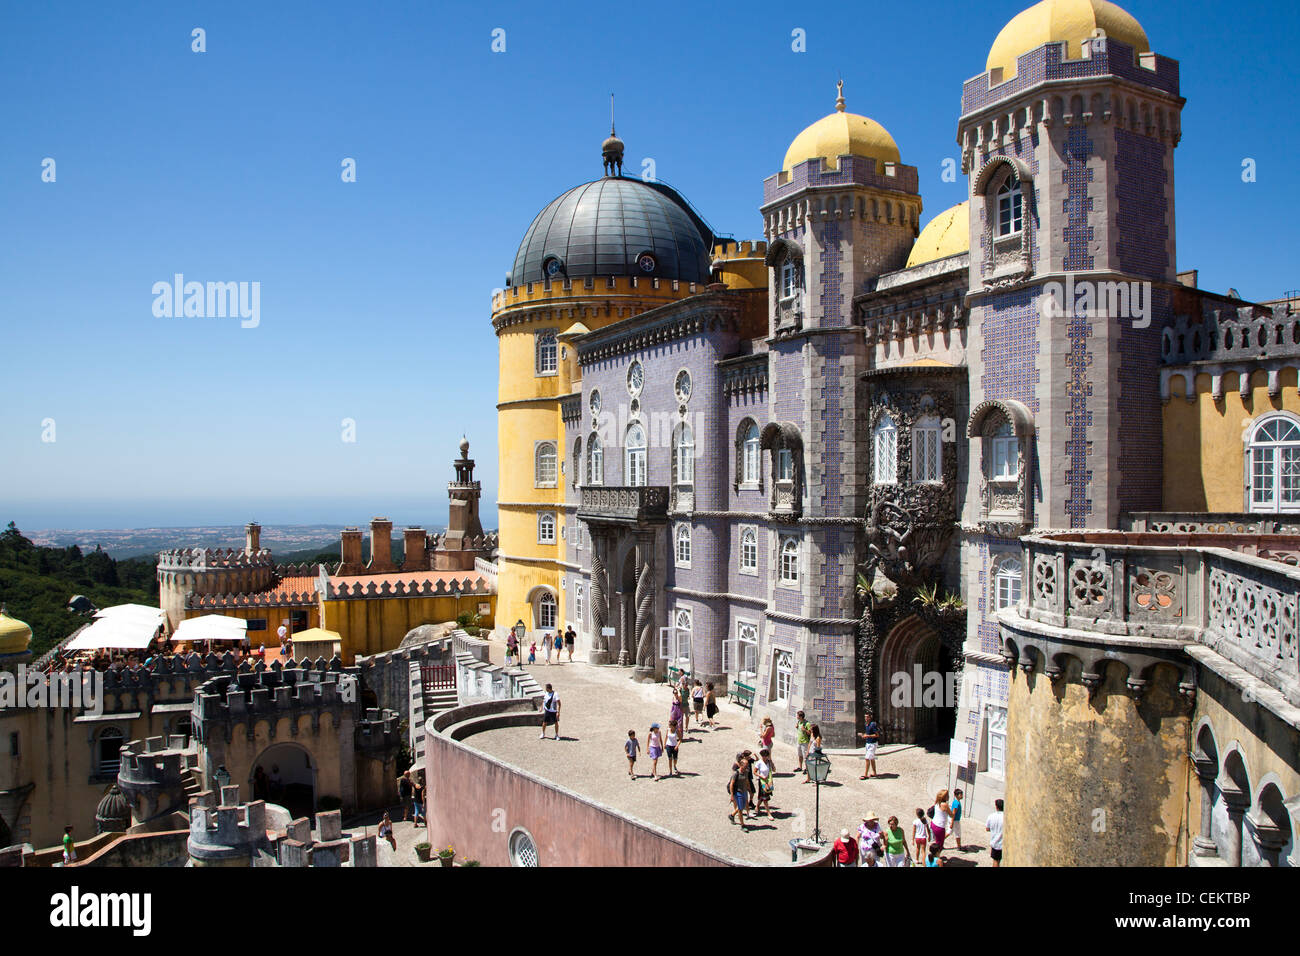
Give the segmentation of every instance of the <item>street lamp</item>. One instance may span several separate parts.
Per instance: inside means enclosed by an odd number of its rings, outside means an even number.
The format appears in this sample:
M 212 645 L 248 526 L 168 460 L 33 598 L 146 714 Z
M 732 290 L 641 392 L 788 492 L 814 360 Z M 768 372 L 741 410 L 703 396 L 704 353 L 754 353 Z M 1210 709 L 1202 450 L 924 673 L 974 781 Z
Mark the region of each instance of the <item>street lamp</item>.
M 512 629 L 517 640 L 522 645 L 526 632 L 526 625 L 520 618 Z
M 805 762 L 809 777 L 815 784 L 816 801 L 815 822 L 813 838 L 816 843 L 821 844 L 825 842 L 820 834 L 820 786 L 829 776 L 831 761 L 825 754 L 818 750 L 808 754 Z

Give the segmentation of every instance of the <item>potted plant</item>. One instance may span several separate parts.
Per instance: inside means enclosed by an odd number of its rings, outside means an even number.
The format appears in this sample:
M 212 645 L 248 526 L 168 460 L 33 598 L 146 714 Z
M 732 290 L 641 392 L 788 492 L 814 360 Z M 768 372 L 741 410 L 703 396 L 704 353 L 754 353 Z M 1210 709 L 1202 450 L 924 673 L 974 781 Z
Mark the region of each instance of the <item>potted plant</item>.
M 421 862 L 429 862 L 432 848 L 430 843 L 426 842 L 416 843 L 414 847 L 417 856 Z
M 477 867 L 481 866 L 481 862 L 476 860 L 470 859 L 465 859 L 461 864 L 462 867 Z
M 449 845 L 437 851 L 441 867 L 451 867 L 454 861 L 455 851 L 453 847 Z

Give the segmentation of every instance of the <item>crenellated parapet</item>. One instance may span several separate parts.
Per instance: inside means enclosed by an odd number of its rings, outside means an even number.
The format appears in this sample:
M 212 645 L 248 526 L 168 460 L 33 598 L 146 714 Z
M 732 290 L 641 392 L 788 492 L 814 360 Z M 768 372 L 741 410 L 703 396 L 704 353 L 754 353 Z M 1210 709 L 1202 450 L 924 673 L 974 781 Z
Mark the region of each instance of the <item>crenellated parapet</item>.
M 326 585 L 324 596 L 325 600 L 361 600 L 391 597 L 429 597 L 492 593 L 491 583 L 476 574 L 459 579 L 451 580 L 441 579 L 435 580 L 414 578 L 408 581 L 354 582 L 339 582 L 331 581 Z
M 493 323 L 497 330 L 526 318 L 523 314 L 515 314 L 516 307 L 548 305 L 564 308 L 577 306 L 580 312 L 571 318 L 580 319 L 586 317 L 587 307 L 580 302 L 597 298 L 635 298 L 647 300 L 630 306 L 634 312 L 640 312 L 664 302 L 694 294 L 703 289 L 695 283 L 641 276 L 608 276 L 533 282 L 496 291 L 492 298 Z M 502 310 L 511 310 L 499 315 Z
M 268 830 L 267 804 L 260 800 L 241 805 L 239 801 L 239 786 L 223 786 L 218 793 L 208 790 L 200 792 L 189 801 L 190 833 L 188 844 L 191 866 L 248 867 L 262 854 L 269 854 L 271 846 Z
M 131 808 L 135 822 L 142 823 L 172 812 L 185 809 L 188 802 L 187 787 L 192 781 L 191 771 L 198 766 L 198 750 L 181 735 L 167 738 L 159 737 L 129 741 L 120 751 L 120 762 L 117 784 Z
M 158 570 L 163 571 L 202 571 L 241 568 L 275 568 L 272 553 L 268 548 L 250 552 L 244 549 L 180 548 L 160 551 L 158 558 Z

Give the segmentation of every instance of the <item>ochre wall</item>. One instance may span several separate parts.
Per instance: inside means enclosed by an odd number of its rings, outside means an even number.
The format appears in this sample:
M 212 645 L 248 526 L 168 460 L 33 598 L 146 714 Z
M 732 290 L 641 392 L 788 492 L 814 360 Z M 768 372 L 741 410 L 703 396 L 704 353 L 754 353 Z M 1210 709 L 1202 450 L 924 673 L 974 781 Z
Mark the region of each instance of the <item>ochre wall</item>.
M 266 621 L 266 629 L 262 631 L 246 631 L 253 650 L 262 642 L 269 647 L 278 646 L 277 630 L 281 623 L 292 619 L 291 611 L 307 611 L 307 623 L 305 627 L 301 626 L 295 627 L 295 631 L 320 626 L 320 615 L 318 605 L 314 603 L 309 605 L 289 607 L 283 606 L 212 608 L 186 608 L 183 617 L 187 619 L 214 614 L 247 620 L 262 619 Z
M 324 628 L 338 632 L 341 637 L 341 657 L 345 666 L 350 666 L 358 655 L 371 655 L 396 648 L 410 630 L 424 624 L 436 624 L 455 620 L 459 613 L 476 613 L 479 603 L 485 602 L 491 605 L 492 613 L 479 623 L 491 628 L 495 615 L 497 595 L 467 594 L 459 597 L 452 595 L 413 597 L 361 598 L 324 601 Z
M 1180 865 L 1185 861 L 1188 836 L 1186 818 L 1190 765 L 1186 755 L 1189 727 L 1188 707 L 1177 691 L 1178 675 L 1173 667 L 1157 666 L 1139 705 L 1125 688 L 1126 670 L 1121 664 L 1110 664 L 1093 701 L 1080 681 L 1081 663 L 1072 659 L 1056 686 L 1044 674 L 1013 671 L 1009 695 L 1004 860 L 1009 866 L 1147 866 Z
M 1164 461 L 1164 511 L 1240 512 L 1247 509 L 1244 496 L 1244 434 L 1251 422 L 1263 415 L 1282 410 L 1300 414 L 1300 394 L 1297 390 L 1297 370 L 1287 368 L 1280 372 L 1281 393 L 1274 398 L 1268 394 L 1266 371 L 1253 372 L 1247 397 L 1243 400 L 1239 388 L 1239 376 L 1236 372 L 1224 373 L 1221 385 L 1223 398 L 1216 402 L 1211 393 L 1211 377 L 1207 374 L 1197 374 L 1195 402 L 1185 400 L 1185 376 L 1176 374 L 1170 381 L 1171 398 L 1163 411 Z

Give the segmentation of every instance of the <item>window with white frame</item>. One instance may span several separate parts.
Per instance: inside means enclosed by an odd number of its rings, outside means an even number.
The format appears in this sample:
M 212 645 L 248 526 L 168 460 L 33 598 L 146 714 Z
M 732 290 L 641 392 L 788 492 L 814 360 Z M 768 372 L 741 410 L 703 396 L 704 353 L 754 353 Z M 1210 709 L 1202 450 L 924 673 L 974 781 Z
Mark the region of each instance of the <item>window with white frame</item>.
M 994 578 L 995 584 L 995 608 L 999 610 L 1016 606 L 1020 602 L 1022 583 L 1022 566 L 1020 560 L 1014 557 L 1004 557 L 997 564 Z
M 742 425 L 741 447 L 742 445 L 740 483 L 747 485 L 758 485 L 760 481 L 760 434 L 757 424 L 752 421 L 748 421 Z
M 781 297 L 785 299 L 795 296 L 799 290 L 798 269 L 797 263 L 787 259 L 781 266 Z
M 1020 184 L 1009 175 L 1002 183 L 997 192 L 997 236 L 1007 236 L 1021 232 L 1023 227 L 1023 196 Z
M 752 528 L 746 528 L 741 531 L 740 546 L 740 563 L 739 568 L 742 573 L 757 573 L 758 539 L 756 530 Z
M 875 484 L 888 484 L 897 482 L 897 427 L 892 417 L 887 414 L 882 414 L 874 430 L 873 439 L 873 471 Z
M 913 429 L 912 450 L 913 480 L 917 482 L 937 482 L 942 480 L 942 464 L 941 423 L 936 417 L 922 418 Z
M 554 595 L 545 591 L 539 598 L 536 605 L 535 628 L 541 630 L 553 630 L 556 625 L 556 618 L 557 604 Z
M 774 649 L 773 654 L 771 674 L 771 686 L 769 691 L 770 703 L 777 704 L 787 702 L 790 698 L 792 684 L 793 664 L 793 656 L 791 652 L 786 650 Z
M 776 481 L 794 482 L 794 455 L 792 449 L 782 446 L 776 450 Z
M 556 544 L 556 514 L 552 512 L 539 512 L 538 517 L 538 527 L 537 538 L 539 544 Z
M 645 429 L 638 423 L 634 423 L 627 429 L 626 438 L 625 482 L 629 486 L 645 486 L 647 482 L 647 451 Z
M 991 440 L 991 473 L 989 477 L 994 480 L 1013 480 L 1018 477 L 1019 463 L 1019 443 L 1012 426 L 1010 422 L 1004 422 L 994 434 Z
M 676 457 L 676 480 L 678 485 L 693 485 L 694 471 L 695 449 L 693 431 L 689 425 L 683 423 L 678 429 L 675 451 Z
M 799 583 L 799 550 L 797 541 L 793 538 L 786 538 L 782 541 L 780 553 L 780 580 L 784 583 Z
M 558 352 L 556 331 L 552 329 L 546 329 L 535 332 L 536 368 L 536 375 L 556 375 L 558 367 Z
M 684 524 L 677 527 L 675 538 L 676 543 L 675 548 L 677 565 L 689 567 L 691 560 L 691 527 Z
M 680 661 L 690 660 L 691 654 L 692 628 L 692 619 L 691 610 L 684 608 L 678 608 L 674 620 L 674 630 L 675 644 L 673 651 L 675 658 Z
M 574 616 L 577 630 L 582 630 L 583 626 L 584 600 L 585 589 L 583 583 L 579 581 L 575 581 L 573 590 L 574 610 Z
M 735 639 L 723 643 L 723 669 L 727 674 L 736 676 L 738 680 L 752 685 L 757 672 L 758 640 L 758 627 L 756 623 L 745 621 L 737 621 Z
M 555 487 L 558 475 L 558 455 L 556 445 L 551 442 L 540 442 L 536 445 L 535 454 L 535 486 L 540 488 Z
M 589 442 L 587 454 L 587 484 L 594 486 L 603 486 L 603 448 L 600 438 L 593 433 Z
M 1251 431 L 1247 458 L 1249 470 L 1249 511 L 1256 513 L 1285 512 L 1300 512 L 1300 425 L 1290 417 L 1278 415 L 1266 417 L 1257 422 Z

